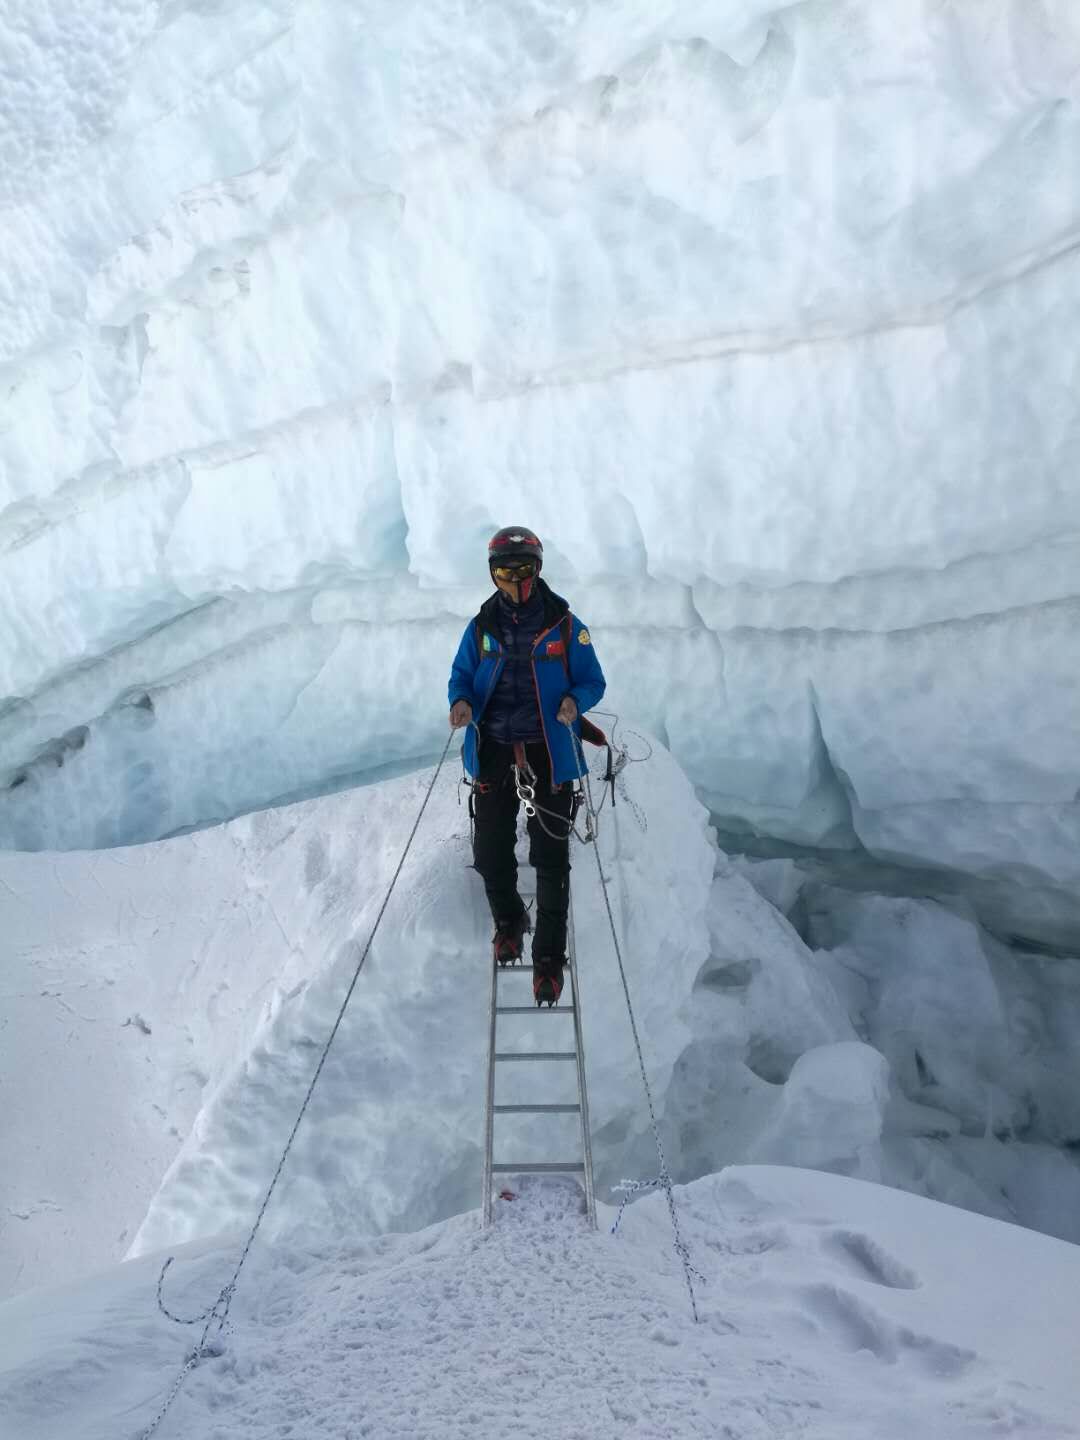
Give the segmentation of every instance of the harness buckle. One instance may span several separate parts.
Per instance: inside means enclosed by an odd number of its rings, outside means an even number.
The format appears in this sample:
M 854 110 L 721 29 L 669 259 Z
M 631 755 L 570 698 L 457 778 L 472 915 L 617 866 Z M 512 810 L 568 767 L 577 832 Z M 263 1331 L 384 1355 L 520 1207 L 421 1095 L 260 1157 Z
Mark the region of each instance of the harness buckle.
M 515 776 L 520 772 L 527 784 L 535 787 L 538 778 L 527 758 L 524 741 L 513 741 Z
M 516 740 L 513 744 L 514 758 L 513 771 L 517 795 L 523 805 L 527 818 L 533 818 L 536 814 L 536 809 L 534 804 L 538 777 L 527 759 L 524 742 Z

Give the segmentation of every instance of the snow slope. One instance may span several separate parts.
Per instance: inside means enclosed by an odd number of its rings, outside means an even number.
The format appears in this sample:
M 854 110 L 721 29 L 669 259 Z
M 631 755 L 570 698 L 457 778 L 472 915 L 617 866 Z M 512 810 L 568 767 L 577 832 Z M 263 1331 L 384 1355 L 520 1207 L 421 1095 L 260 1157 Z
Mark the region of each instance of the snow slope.
M 1077 936 L 1080 500 L 1076 370 L 1080 20 L 1072 0 L 862 0 L 488 4 L 255 0 L 163 3 L 11 6 L 0 27 L 0 65 L 23 78 L 0 98 L 0 380 L 0 777 L 0 842 L 23 848 L 101 847 L 157 837 L 437 752 L 443 672 L 461 623 L 480 599 L 484 536 L 514 517 L 543 534 L 552 576 L 594 626 L 616 705 L 643 691 L 647 714 L 724 824 L 975 877 L 977 901 L 999 926 L 1067 947 Z
M 683 1232 L 705 1281 L 697 1287 L 701 1321 L 694 1325 L 662 1195 L 631 1206 L 614 1238 L 603 1206 L 599 1233 L 587 1229 L 576 1186 L 522 1181 L 517 1199 L 499 1203 L 493 1229 L 482 1231 L 475 1211 L 415 1234 L 363 1239 L 355 1230 L 335 1231 L 314 1247 L 256 1245 L 242 1273 L 222 1353 L 196 1366 L 156 1432 L 164 1440 L 268 1440 L 272 1437 L 592 1437 L 706 1437 L 904 1440 L 913 1433 L 949 1440 L 1003 1435 L 1055 1440 L 1078 1435 L 1075 1336 L 1080 1325 L 1080 1250 L 1045 1237 L 861 1182 L 802 1171 L 750 1167 L 703 1179 L 676 1193 Z M 61 1290 L 41 1293 L 0 1306 L 0 1427 L 23 1440 L 134 1440 L 155 1417 L 198 1331 L 178 1329 L 157 1313 L 154 1294 L 160 1257 L 147 1257 Z M 185 1248 L 166 1278 L 166 1302 L 183 1315 L 207 1307 L 236 1262 L 238 1238 Z
M 258 1209 L 433 772 L 426 771 L 266 812 L 152 845 L 95 852 L 0 854 L 6 956 L 0 1017 L 0 1294 L 67 1280 L 124 1258 L 244 1226 Z M 667 750 L 640 734 L 626 735 L 633 762 L 601 817 L 600 847 L 672 1173 L 682 1181 L 745 1161 L 811 1166 L 889 1183 L 1080 1241 L 1080 1168 L 1076 1164 L 1080 975 L 1075 961 L 1020 955 L 991 940 L 961 907 L 837 893 L 788 868 L 732 861 L 717 849 L 703 809 Z M 491 920 L 469 856 L 467 811 L 458 802 L 455 743 L 354 994 L 265 1223 L 267 1238 L 297 1244 L 339 1227 L 371 1234 L 422 1227 L 479 1203 Z M 655 1175 L 657 1163 L 592 851 L 574 847 L 573 892 L 598 1186 Z M 573 1116 L 500 1122 L 498 1159 L 561 1159 L 578 1152 Z M 571 1099 L 561 1067 L 536 1063 L 509 1077 L 503 1100 Z M 506 1038 L 511 1047 L 548 1048 L 557 1017 L 541 1016 Z M 767 897 L 789 907 L 802 885 L 809 946 Z
M 149 1248 L 215 1234 L 256 1211 L 385 894 L 432 773 L 426 772 L 256 815 L 160 844 L 92 853 L 0 855 L 8 947 L 0 1056 L 5 1165 L 0 1184 L 2 1290 L 56 1281 Z M 285 1182 L 289 1197 L 269 1225 L 325 1224 L 344 1215 L 371 1233 L 426 1224 L 477 1203 L 483 1131 L 491 921 L 468 846 L 468 819 L 457 788 L 459 741 L 440 780 L 302 1128 Z M 702 809 L 670 758 L 663 753 L 631 768 L 617 811 L 604 809 L 604 856 L 615 872 L 620 926 L 635 937 L 629 972 L 644 997 L 662 976 L 667 999 L 649 1023 L 650 1065 L 659 1091 L 689 1038 L 689 996 L 709 949 L 705 912 L 715 860 Z M 646 1130 L 634 1056 L 591 853 L 575 855 L 574 901 L 585 1010 L 592 1110 L 606 1169 Z M 557 1016 L 523 1024 L 511 1043 L 547 1049 Z M 535 1064 L 518 1082 L 558 1092 L 566 1067 Z M 644 830 L 624 798 L 632 793 Z

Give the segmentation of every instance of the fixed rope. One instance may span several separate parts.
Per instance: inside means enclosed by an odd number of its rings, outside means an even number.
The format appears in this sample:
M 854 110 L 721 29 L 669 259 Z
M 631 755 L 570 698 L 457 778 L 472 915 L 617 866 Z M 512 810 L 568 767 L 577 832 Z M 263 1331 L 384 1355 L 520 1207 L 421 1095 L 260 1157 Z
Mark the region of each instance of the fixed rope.
M 201 1360 L 221 1353 L 221 1343 L 216 1339 L 208 1343 L 209 1333 L 216 1319 L 219 1336 L 225 1325 L 237 1283 L 323 1069 L 381 922 L 411 847 L 450 748 L 455 732 L 451 731 L 427 790 L 396 868 L 316 1068 L 276 1169 L 234 1272 L 210 1308 L 191 1320 L 173 1315 L 166 1309 L 162 1295 L 164 1277 L 174 1258 L 170 1256 L 163 1266 L 158 1283 L 158 1306 L 175 1323 L 188 1324 L 205 1323 L 199 1342 L 189 1355 L 157 1415 L 139 1435 L 138 1440 L 148 1440 L 155 1433 L 191 1371 Z
M 641 763 L 651 757 L 652 749 L 646 740 L 635 732 L 626 732 L 646 745 L 646 755 L 631 756 L 626 746 L 615 744 L 615 732 L 619 723 L 618 716 L 609 712 L 595 711 L 612 719 L 611 739 L 607 744 L 608 759 L 600 804 L 587 808 L 585 834 L 578 829 L 576 819 L 580 803 L 585 800 L 584 790 L 580 789 L 575 793 L 573 810 L 568 818 L 540 804 L 536 798 L 537 776 L 527 764 L 524 770 L 516 764 L 512 767 L 516 792 L 528 819 L 535 818 L 541 829 L 551 838 L 562 841 L 572 836 L 585 845 L 596 842 L 599 832 L 599 817 L 610 794 L 613 806 L 617 787 L 625 802 L 629 804 L 639 828 L 645 833 L 648 829 L 647 818 L 627 791 L 621 778 L 623 770 L 630 764 Z M 562 828 L 552 829 L 546 821 L 545 816 Z M 580 746 L 576 733 L 570 730 L 575 742 Z
M 598 847 L 594 847 L 601 889 L 607 913 L 649 1113 L 650 1122 L 659 1160 L 659 1176 L 650 1182 L 623 1181 L 624 1200 L 612 1232 L 617 1228 L 630 1195 L 640 1189 L 664 1188 L 674 1239 L 674 1247 L 682 1264 L 695 1324 L 699 1321 L 693 1278 L 704 1279 L 692 1266 L 688 1247 L 682 1237 L 673 1192 L 673 1187 L 664 1152 L 638 1030 L 608 891 L 608 885 L 603 873 Z M 588 770 L 580 740 L 571 728 L 580 778 L 586 794 L 586 801 L 591 815 L 595 815 Z
M 603 787 L 599 803 L 595 807 L 595 829 L 599 830 L 598 818 L 609 798 L 614 809 L 616 790 L 631 810 L 642 833 L 647 833 L 648 828 L 647 817 L 628 791 L 623 773 L 628 766 L 648 762 L 654 750 L 648 740 L 635 731 L 629 730 L 624 732 L 627 737 L 639 741 L 646 751 L 643 755 L 631 755 L 628 743 L 616 742 L 615 736 L 620 724 L 618 714 L 595 709 L 591 714 L 611 720 L 611 738 L 608 749 L 615 758 L 613 764 L 610 759 L 607 773 L 600 778 Z

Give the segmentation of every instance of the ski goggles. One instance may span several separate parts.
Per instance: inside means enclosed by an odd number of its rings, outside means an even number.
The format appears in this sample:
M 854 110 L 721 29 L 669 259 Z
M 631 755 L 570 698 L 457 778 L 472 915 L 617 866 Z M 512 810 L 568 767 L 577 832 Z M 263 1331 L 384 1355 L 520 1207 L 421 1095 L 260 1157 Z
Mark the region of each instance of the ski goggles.
M 509 564 L 491 565 L 491 572 L 494 578 L 507 582 L 511 582 L 534 577 L 537 572 L 536 562 L 532 560 L 523 561 Z

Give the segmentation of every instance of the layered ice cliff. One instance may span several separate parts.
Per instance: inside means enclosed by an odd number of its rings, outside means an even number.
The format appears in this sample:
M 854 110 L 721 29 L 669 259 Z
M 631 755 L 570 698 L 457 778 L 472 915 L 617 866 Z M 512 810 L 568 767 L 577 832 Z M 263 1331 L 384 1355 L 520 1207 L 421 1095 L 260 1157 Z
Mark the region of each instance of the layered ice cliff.
M 2 157 L 0 228 L 0 775 L 0 840 L 16 848 L 97 846 L 152 838 L 433 753 L 444 730 L 442 682 L 453 640 L 485 590 L 482 540 L 510 518 L 529 522 L 546 540 L 549 577 L 593 624 L 616 703 L 632 693 L 724 826 L 965 875 L 995 924 L 1059 944 L 1080 933 L 1080 584 L 1080 414 L 1075 403 L 1080 319 L 1080 14 L 1070 0 L 873 4 L 866 0 L 461 4 L 268 0 L 69 6 L 10 6 L 0 30 Z

